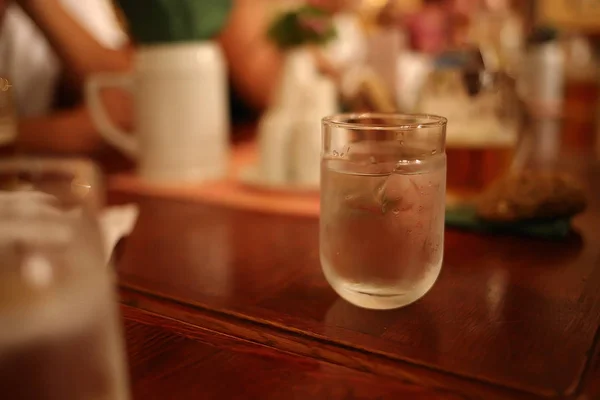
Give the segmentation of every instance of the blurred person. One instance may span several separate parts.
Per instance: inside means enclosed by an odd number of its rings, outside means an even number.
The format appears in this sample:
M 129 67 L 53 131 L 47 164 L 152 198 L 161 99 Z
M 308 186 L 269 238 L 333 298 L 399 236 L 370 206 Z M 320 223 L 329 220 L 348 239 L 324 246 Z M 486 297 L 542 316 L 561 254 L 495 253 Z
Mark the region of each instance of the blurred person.
M 133 47 L 123 30 L 110 0 L 0 0 L 2 19 L 0 30 L 0 76 L 10 78 L 16 97 L 19 120 L 18 146 L 25 149 L 57 152 L 86 153 L 98 150 L 103 143 L 82 100 L 83 87 L 87 78 L 96 73 L 129 71 L 132 66 Z M 262 110 L 267 107 L 278 83 L 283 63 L 283 54 L 267 37 L 266 33 L 278 0 L 236 0 L 225 27 L 218 37 L 228 64 L 234 100 L 234 114 Z M 115 89 L 104 91 L 105 107 L 114 121 L 124 129 L 131 130 L 132 118 L 131 100 L 127 94 Z M 69 109 L 58 110 L 54 108 L 56 97 L 62 90 L 78 99 Z M 316 0 L 322 6 L 334 13 L 349 0 Z
M 450 0 L 447 5 L 450 15 L 451 32 L 450 47 L 455 49 L 465 47 L 469 45 L 471 41 L 470 38 L 474 14 L 478 11 L 482 0 Z
M 331 13 L 335 13 L 347 11 L 355 9 L 360 5 L 361 1 L 359 0 L 307 0 L 307 3 L 313 6 L 318 7 L 327 11 Z
M 219 38 L 228 65 L 232 90 L 232 110 L 234 122 L 238 117 L 245 117 L 254 118 L 255 114 L 267 108 L 278 83 L 283 63 L 283 56 L 279 50 L 267 37 L 268 26 L 271 22 L 273 7 L 278 0 L 236 0 L 226 25 Z
M 445 0 L 424 0 L 422 8 L 416 13 L 408 18 L 406 22 L 410 35 L 411 44 L 413 49 L 419 52 L 430 54 L 438 54 L 448 49 L 450 43 L 451 31 L 451 16 L 446 7 L 448 2 Z
M 436 55 L 452 49 L 461 48 L 468 44 L 473 15 L 478 11 L 483 0 L 423 0 L 421 9 L 404 20 L 410 33 L 412 50 L 428 54 Z
M 423 86 L 434 67 L 434 59 L 452 46 L 452 7 L 454 3 L 450 0 L 423 0 L 420 9 L 402 16 L 401 23 L 406 29 L 409 44 L 407 50 L 402 53 L 398 63 L 396 101 L 400 109 L 404 112 L 414 112 Z
M 472 21 L 469 36 L 469 41 L 479 46 L 486 56 L 487 67 L 493 70 L 501 70 L 515 75 L 524 54 L 525 35 L 524 22 L 518 14 L 512 9 L 510 0 L 482 0 L 472 15 Z
M 101 142 L 85 106 L 81 101 L 84 83 L 89 76 L 96 73 L 128 70 L 131 65 L 131 50 L 126 36 L 121 29 L 110 4 L 105 0 L 17 0 L 13 1 L 0 0 L 3 14 L 0 30 L 0 75 L 10 80 L 13 90 L 19 120 L 18 127 L 17 146 L 27 150 L 37 150 L 71 152 L 86 152 L 97 149 Z M 130 124 L 131 112 L 127 96 L 112 89 L 104 94 L 108 111 L 118 124 L 125 127 Z M 79 101 L 66 110 L 54 110 L 58 93 L 66 93 Z
M 12 85 L 19 119 L 18 126 L 17 146 L 26 150 L 75 153 L 88 153 L 100 149 L 103 143 L 83 102 L 83 88 L 88 77 L 96 73 L 129 71 L 132 66 L 133 48 L 122 28 L 110 0 L 0 0 L 0 76 L 8 78 Z M 251 108 L 260 110 L 267 105 L 281 67 L 281 54 L 266 38 L 271 0 L 237 0 L 224 30 L 219 38 L 229 65 L 232 84 L 239 98 Z M 124 129 L 132 130 L 132 109 L 130 96 L 115 88 L 104 92 L 105 107 L 114 121 Z M 57 97 L 64 93 L 75 100 L 68 109 L 55 109 Z
M 273 94 L 278 86 L 285 55 L 268 38 L 266 33 L 277 11 L 287 8 L 307 4 L 318 7 L 336 15 L 335 20 L 338 36 L 343 40 L 335 40 L 327 46 L 326 55 L 327 60 L 335 69 L 341 69 L 363 57 L 365 53 L 359 31 L 358 21 L 347 13 L 357 4 L 358 0 L 236 0 L 228 22 L 219 39 L 227 59 L 233 91 L 233 105 L 234 121 L 237 113 L 251 118 L 269 106 Z
M 121 28 L 119 18 L 110 0 L 0 0 L 0 76 L 9 78 L 15 94 L 19 119 L 18 145 L 24 149 L 76 153 L 94 152 L 103 145 L 83 101 L 83 87 L 87 78 L 95 73 L 128 71 L 132 66 L 133 46 Z M 268 104 L 282 68 L 282 54 L 265 36 L 272 16 L 270 12 L 276 0 L 236 0 L 226 25 L 218 38 L 227 60 L 234 100 L 234 114 L 264 109 Z M 105 90 L 105 106 L 114 122 L 124 129 L 132 130 L 132 109 L 129 96 L 117 89 Z M 56 98 L 63 92 L 78 100 L 67 109 L 59 110 L 54 108 Z

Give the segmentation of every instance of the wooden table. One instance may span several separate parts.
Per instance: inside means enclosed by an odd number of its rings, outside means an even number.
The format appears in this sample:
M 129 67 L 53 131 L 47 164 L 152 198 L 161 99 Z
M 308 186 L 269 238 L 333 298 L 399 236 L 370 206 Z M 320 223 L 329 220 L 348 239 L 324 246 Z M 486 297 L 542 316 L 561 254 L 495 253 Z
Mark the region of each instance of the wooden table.
M 579 174 L 588 183 L 590 209 L 574 221 L 579 234 L 562 243 L 520 238 L 483 236 L 447 230 L 444 267 L 435 287 L 422 299 L 404 309 L 382 312 L 359 309 L 339 299 L 321 275 L 318 248 L 318 219 L 270 214 L 117 191 L 110 194 L 111 203 L 139 202 L 141 212 L 135 230 L 118 251 L 118 267 L 133 389 L 136 399 L 381 399 L 460 398 L 465 399 L 600 398 L 600 355 L 597 337 L 600 324 L 600 166 L 584 168 Z

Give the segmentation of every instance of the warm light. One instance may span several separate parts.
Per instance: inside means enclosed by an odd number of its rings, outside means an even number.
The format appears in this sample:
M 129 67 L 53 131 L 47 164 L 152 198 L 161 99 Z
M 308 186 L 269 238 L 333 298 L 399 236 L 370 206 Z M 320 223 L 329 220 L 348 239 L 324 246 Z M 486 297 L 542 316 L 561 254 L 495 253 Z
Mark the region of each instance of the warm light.
M 74 180 L 71 185 L 73 193 L 81 197 L 85 197 L 89 192 L 92 186 L 84 182 L 78 181 Z

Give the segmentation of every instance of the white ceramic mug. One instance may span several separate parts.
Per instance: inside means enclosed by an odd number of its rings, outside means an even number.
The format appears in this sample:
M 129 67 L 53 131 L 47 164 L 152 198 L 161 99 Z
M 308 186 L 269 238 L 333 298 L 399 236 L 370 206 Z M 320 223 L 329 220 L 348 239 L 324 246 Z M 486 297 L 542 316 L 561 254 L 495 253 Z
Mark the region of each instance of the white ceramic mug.
M 102 136 L 111 144 L 138 161 L 138 172 L 143 179 L 156 182 L 196 182 L 225 177 L 227 170 L 229 121 L 227 98 L 227 80 L 225 62 L 218 44 L 211 42 L 200 42 L 149 46 L 140 48 L 136 55 L 135 70 L 133 74 L 100 74 L 92 77 L 87 83 L 86 96 L 94 123 Z M 101 89 L 115 87 L 130 90 L 134 94 L 136 133 L 132 134 L 121 130 L 108 117 L 100 98 Z

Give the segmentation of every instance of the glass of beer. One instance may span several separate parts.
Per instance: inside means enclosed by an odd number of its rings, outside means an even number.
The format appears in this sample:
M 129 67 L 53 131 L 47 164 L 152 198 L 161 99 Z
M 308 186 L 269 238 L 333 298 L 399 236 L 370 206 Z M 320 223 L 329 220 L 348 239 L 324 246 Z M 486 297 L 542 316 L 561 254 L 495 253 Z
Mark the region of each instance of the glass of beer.
M 371 113 L 334 115 L 323 120 L 323 131 L 321 169 L 320 255 L 324 275 L 333 288 L 342 298 L 360 307 L 375 309 L 390 309 L 405 306 L 419 299 L 432 287 L 440 272 L 443 255 L 446 173 L 445 136 L 446 118 L 428 115 L 373 114 Z
M 13 400 L 79 400 L 83 399 L 106 400 L 129 400 L 125 357 L 112 270 L 106 266 L 106 256 L 97 220 L 103 193 L 97 171 L 89 162 L 72 160 L 17 159 L 0 161 L 0 313 L 0 395 Z
M 516 146 L 520 127 L 520 104 L 517 98 L 514 79 L 501 72 L 488 72 L 484 70 L 472 72 L 453 65 L 443 65 L 432 71 L 421 92 L 417 108 L 419 112 L 444 114 L 449 121 L 446 139 L 448 166 L 448 202 L 469 202 L 492 182 L 507 172 L 511 167 Z

